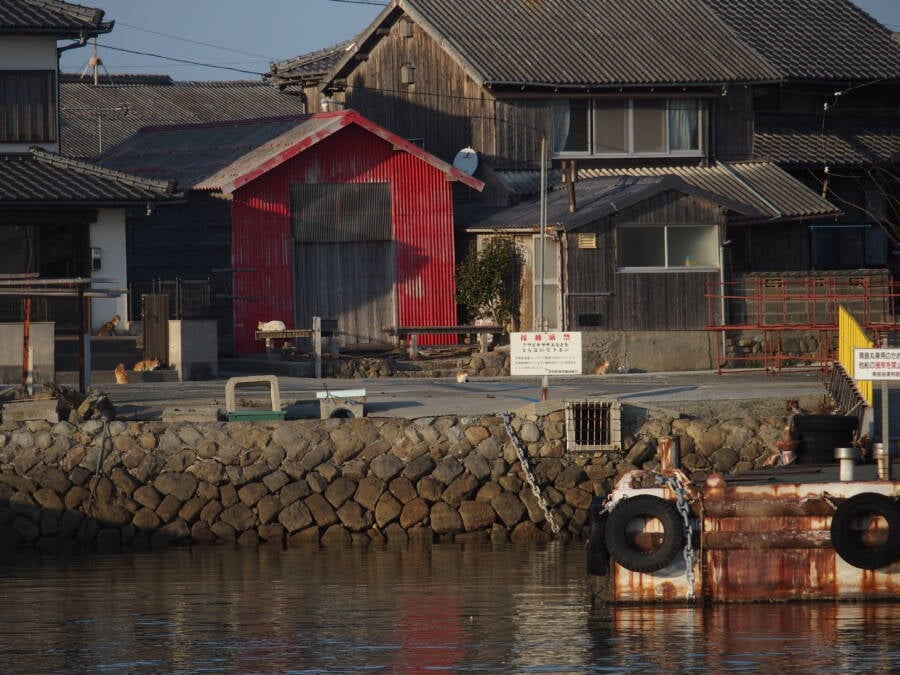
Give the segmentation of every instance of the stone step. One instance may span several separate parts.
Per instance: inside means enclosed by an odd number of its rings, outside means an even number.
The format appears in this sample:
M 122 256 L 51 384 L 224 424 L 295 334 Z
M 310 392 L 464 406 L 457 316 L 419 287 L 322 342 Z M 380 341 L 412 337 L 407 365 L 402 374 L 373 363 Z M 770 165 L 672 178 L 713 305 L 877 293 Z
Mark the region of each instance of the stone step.
M 168 368 L 160 368 L 152 371 L 126 371 L 130 383 L 143 382 L 179 382 L 178 370 Z M 91 373 L 91 385 L 103 385 L 116 384 L 114 369 L 94 369 Z M 56 382 L 70 386 L 78 386 L 78 371 L 56 371 Z

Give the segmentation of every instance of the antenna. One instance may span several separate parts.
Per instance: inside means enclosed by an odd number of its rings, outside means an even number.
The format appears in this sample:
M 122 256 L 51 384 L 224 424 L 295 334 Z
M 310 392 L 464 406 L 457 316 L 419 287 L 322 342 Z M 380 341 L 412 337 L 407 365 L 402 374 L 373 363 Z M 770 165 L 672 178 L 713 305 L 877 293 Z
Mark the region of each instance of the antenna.
M 95 36 L 92 41 L 92 55 L 88 61 L 81 74 L 82 80 L 90 69 L 93 74 L 93 83 L 95 86 L 99 84 L 99 70 L 102 69 L 112 84 L 112 79 L 102 60 L 98 55 L 97 50 L 97 40 Z

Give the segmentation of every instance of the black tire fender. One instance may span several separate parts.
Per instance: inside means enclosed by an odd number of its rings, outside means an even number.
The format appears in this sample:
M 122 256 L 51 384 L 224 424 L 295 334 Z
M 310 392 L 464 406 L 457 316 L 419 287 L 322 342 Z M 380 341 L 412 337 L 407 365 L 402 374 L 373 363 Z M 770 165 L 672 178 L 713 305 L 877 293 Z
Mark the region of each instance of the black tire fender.
M 858 568 L 873 570 L 885 567 L 900 559 L 900 505 L 897 500 L 882 494 L 867 492 L 852 496 L 838 506 L 831 521 L 831 540 L 835 550 L 846 563 Z M 888 530 L 886 539 L 877 546 L 866 545 L 860 536 L 862 531 L 854 525 L 858 518 L 880 516 L 887 522 Z
M 658 571 L 670 564 L 685 545 L 685 536 L 683 520 L 674 503 L 652 495 L 638 495 L 619 502 L 609 513 L 605 529 L 605 539 L 607 548 L 612 558 L 622 566 L 632 571 L 645 573 Z M 659 546 L 649 551 L 636 547 L 628 531 L 629 523 L 636 519 L 656 519 L 662 524 L 663 536 Z

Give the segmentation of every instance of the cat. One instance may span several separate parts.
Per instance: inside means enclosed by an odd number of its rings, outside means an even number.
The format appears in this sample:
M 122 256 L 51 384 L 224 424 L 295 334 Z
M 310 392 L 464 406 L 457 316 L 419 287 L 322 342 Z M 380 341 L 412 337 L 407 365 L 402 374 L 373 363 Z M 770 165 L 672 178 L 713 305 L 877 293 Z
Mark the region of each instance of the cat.
M 141 360 L 134 364 L 132 370 L 136 372 L 141 371 L 150 371 L 154 370 L 159 367 L 159 360 L 155 359 Z
M 258 331 L 266 332 L 285 331 L 286 327 L 284 322 L 276 320 L 264 322 L 258 322 Z
M 113 334 L 121 318 L 117 313 L 111 319 L 103 324 L 98 330 L 96 334 L 98 336 L 109 336 Z
M 466 371 L 461 371 L 457 373 L 456 378 L 457 383 L 467 383 L 469 375 Z
M 595 368 L 594 373 L 596 375 L 601 375 L 605 374 L 608 370 L 610 366 L 609 360 L 604 360 Z
M 128 376 L 125 370 L 124 363 L 119 363 L 116 367 L 114 372 L 117 385 L 118 384 L 127 384 L 129 380 Z

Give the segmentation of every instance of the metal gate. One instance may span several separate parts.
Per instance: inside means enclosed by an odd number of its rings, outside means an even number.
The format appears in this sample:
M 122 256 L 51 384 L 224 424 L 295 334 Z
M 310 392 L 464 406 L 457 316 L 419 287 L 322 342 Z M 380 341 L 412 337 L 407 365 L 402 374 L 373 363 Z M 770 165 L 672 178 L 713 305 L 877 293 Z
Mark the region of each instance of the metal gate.
M 168 338 L 169 300 L 169 294 L 143 294 L 141 298 L 143 341 L 143 351 L 144 359 L 158 359 L 161 365 L 168 365 L 168 351 L 169 347 Z

